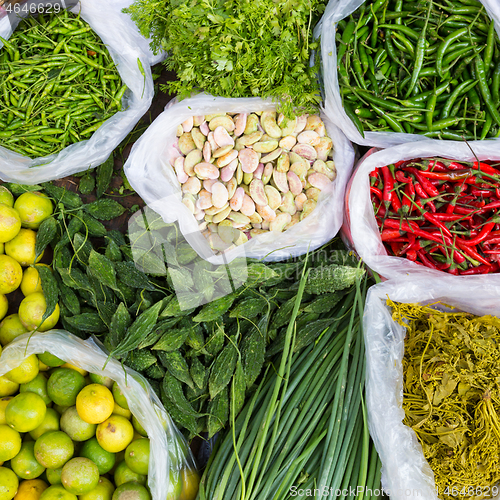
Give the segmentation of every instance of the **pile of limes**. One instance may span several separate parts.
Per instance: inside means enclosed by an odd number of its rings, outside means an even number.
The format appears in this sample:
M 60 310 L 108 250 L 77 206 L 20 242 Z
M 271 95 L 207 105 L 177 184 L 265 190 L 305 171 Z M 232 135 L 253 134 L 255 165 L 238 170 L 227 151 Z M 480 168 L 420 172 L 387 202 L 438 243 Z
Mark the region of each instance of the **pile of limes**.
M 150 442 L 142 426 L 129 410 L 127 401 L 116 382 L 104 376 L 88 373 L 46 352 L 42 354 L 29 356 L 16 368 L 6 374 L 0 384 L 0 500 L 129 500 L 151 500 L 147 482 L 150 453 Z M 184 470 L 170 476 L 170 490 L 166 500 L 193 500 L 198 488 L 198 476 L 195 471 Z
M 8 311 L 10 300 L 5 296 L 20 288 L 25 297 L 19 306 L 18 313 L 9 315 L 0 324 L 0 344 L 5 345 L 18 336 L 31 330 L 46 331 L 54 327 L 57 323 L 60 313 L 58 304 L 52 314 L 42 323 L 42 318 L 46 308 L 46 303 L 41 284 L 41 280 L 38 272 L 34 265 L 42 259 L 43 253 L 36 258 L 35 247 L 37 230 L 45 219 L 51 216 L 53 212 L 53 205 L 50 199 L 41 192 L 25 192 L 15 199 L 11 192 L 4 186 L 0 186 L 0 320 L 4 318 Z

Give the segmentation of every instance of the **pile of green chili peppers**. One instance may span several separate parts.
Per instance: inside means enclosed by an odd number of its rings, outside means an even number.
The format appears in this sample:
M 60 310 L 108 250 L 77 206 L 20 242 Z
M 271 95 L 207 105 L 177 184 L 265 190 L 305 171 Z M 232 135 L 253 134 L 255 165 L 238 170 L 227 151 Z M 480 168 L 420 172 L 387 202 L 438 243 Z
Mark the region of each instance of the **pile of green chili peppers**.
M 122 109 L 121 101 L 127 88 L 122 82 L 115 65 L 105 46 L 89 25 L 78 16 L 66 11 L 56 14 L 26 18 L 19 25 L 9 40 L 0 39 L 3 44 L 0 54 L 0 146 L 32 158 L 43 157 L 57 153 L 69 145 L 87 139 L 111 116 Z
M 500 84 L 500 42 L 492 21 L 478 0 L 377 0 L 366 2 L 351 15 L 338 23 L 337 42 L 339 86 L 345 111 L 363 136 L 365 131 L 389 131 L 422 134 L 429 137 L 454 140 L 470 140 L 500 136 L 499 90 Z

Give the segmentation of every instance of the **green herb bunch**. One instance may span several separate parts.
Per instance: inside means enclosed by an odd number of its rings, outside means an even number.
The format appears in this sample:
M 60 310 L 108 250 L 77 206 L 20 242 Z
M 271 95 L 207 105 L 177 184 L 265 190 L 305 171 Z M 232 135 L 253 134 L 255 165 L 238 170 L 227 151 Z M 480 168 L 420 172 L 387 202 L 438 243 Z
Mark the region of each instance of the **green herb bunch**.
M 177 73 L 178 80 L 167 84 L 165 90 L 185 98 L 195 91 L 205 91 L 221 97 L 271 97 L 277 102 L 279 111 L 290 117 L 297 113 L 315 112 L 321 100 L 317 78 L 318 62 L 313 66 L 309 64 L 311 52 L 319 47 L 317 41 L 313 41 L 313 29 L 325 8 L 326 0 L 291 0 L 279 2 L 271 0 L 215 0 L 163 1 L 138 0 L 126 10 L 137 24 L 141 32 L 152 39 L 152 49 L 156 52 L 163 48 L 169 53 L 165 65 Z

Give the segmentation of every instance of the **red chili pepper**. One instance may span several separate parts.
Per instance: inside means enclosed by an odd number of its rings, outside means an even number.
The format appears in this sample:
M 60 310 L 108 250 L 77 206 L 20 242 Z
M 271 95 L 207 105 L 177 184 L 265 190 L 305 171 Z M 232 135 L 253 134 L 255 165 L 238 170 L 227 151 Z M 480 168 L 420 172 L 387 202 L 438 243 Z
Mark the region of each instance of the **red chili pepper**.
M 381 237 L 382 241 L 390 241 L 401 237 L 401 235 L 400 231 L 391 229 L 384 229 L 381 233 Z M 407 238 L 404 240 L 407 241 Z
M 452 161 L 446 166 L 451 170 L 458 170 L 467 168 L 466 166 L 458 162 Z
M 462 170 L 464 171 L 444 172 L 420 171 L 420 174 L 424 177 L 428 179 L 437 180 L 452 181 L 456 181 L 460 180 L 467 179 L 473 175 L 470 170 Z
M 478 244 L 486 239 L 495 225 L 495 222 L 490 222 L 485 224 L 479 234 L 474 238 L 470 240 L 464 240 L 460 238 L 457 238 L 457 243 L 461 245 L 474 246 L 478 245 Z
M 376 185 L 379 179 L 378 170 L 378 168 L 369 173 L 370 179 L 370 185 L 372 186 Z
M 486 205 L 483 201 L 483 205 L 481 207 L 482 209 L 477 213 L 483 213 L 486 211 L 493 209 L 500 208 L 500 200 L 499 201 L 495 201 L 487 204 Z
M 408 260 L 413 261 L 415 262 L 417 258 L 417 252 L 414 250 L 409 250 L 406 255 Z
M 379 188 L 372 186 L 370 188 L 370 193 L 374 194 L 378 197 L 380 201 L 382 201 L 383 195 L 382 191 Z
M 470 191 L 472 195 L 480 197 L 482 196 L 486 197 L 490 197 L 492 195 L 492 191 L 485 189 L 480 189 L 473 187 L 472 187 Z
M 383 221 L 384 227 L 405 231 L 412 232 L 419 229 L 419 225 L 412 221 L 404 221 L 392 219 L 387 219 Z M 380 225 L 383 223 L 381 221 Z
M 449 229 L 441 222 L 437 219 L 435 218 L 433 214 L 429 214 L 428 212 L 424 212 L 423 215 L 424 218 L 435 225 L 437 227 L 443 231 L 443 233 L 451 238 L 453 238 L 453 236 Z
M 410 167 L 408 169 L 409 172 L 413 173 L 426 192 L 427 193 L 427 197 L 431 197 L 439 195 L 439 192 L 436 187 L 431 184 L 427 178 L 422 175 L 421 174 L 416 168 Z
M 500 268 L 499 264 L 495 262 L 496 263 L 482 265 L 475 267 L 462 271 L 460 271 L 460 275 L 470 275 L 483 274 L 495 272 L 499 270 Z
M 495 190 L 496 197 L 500 199 L 500 187 L 496 187 Z
M 430 170 L 435 171 L 440 171 L 442 172 L 447 171 L 446 166 L 441 161 L 435 160 L 430 160 L 427 165 L 426 171 Z
M 427 256 L 423 250 L 419 250 L 418 249 L 417 254 L 420 259 L 425 266 L 436 270 L 439 270 L 435 262 L 428 256 Z
M 394 183 L 394 179 L 391 175 L 388 166 L 385 166 L 380 169 L 382 174 L 384 186 L 383 189 L 383 200 L 386 210 L 388 210 L 391 204 L 392 199 L 393 195 Z
M 463 244 L 459 242 L 457 242 L 457 246 L 471 257 L 480 262 L 486 265 L 490 265 L 490 263 L 476 251 L 474 247 Z
M 481 162 L 480 161 L 479 165 L 477 161 L 473 163 L 473 168 L 481 171 L 493 176 L 500 175 L 500 171 L 485 163 Z
M 472 219 L 469 217 L 465 217 L 464 219 L 463 215 L 459 214 L 438 213 L 436 213 L 432 215 L 438 220 L 444 222 L 449 222 L 459 220 L 463 220 Z

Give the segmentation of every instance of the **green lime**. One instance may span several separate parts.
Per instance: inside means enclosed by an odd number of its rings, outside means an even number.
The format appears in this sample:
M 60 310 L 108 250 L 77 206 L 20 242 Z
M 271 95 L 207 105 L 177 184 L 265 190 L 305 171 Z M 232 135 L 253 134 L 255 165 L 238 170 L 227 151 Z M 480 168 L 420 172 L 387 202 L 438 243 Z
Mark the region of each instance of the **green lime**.
M 52 485 L 61 484 L 61 482 L 62 466 L 61 468 L 53 469 L 46 469 L 46 475 L 48 482 Z
M 134 472 L 138 474 L 147 475 L 148 471 L 150 454 L 150 441 L 146 438 L 142 438 L 134 441 L 126 448 L 125 457 L 125 461 L 128 467 Z
M 11 381 L 4 376 L 0 376 L 0 397 L 4 398 L 2 397 L 10 396 L 18 392 L 19 386 L 20 385 L 16 383 Z
M 61 415 L 71 406 L 67 406 L 65 405 L 63 406 L 55 404 L 54 403 L 53 408 L 59 415 Z
M 183 491 L 183 480 L 179 470 L 175 472 L 171 470 L 169 476 L 169 482 L 168 484 L 166 500 L 179 500 L 180 496 Z M 195 498 L 195 494 L 192 498 Z
M 8 461 L 16 456 L 19 452 L 21 448 L 22 444 L 22 440 L 21 436 L 19 432 L 4 424 L 0 424 L 0 462 Z
M 82 457 L 70 459 L 63 467 L 61 478 L 62 484 L 66 490 L 76 495 L 82 495 L 90 492 L 98 485 L 99 479 L 99 472 L 97 467 L 90 459 Z
M 64 364 L 66 362 L 65 361 L 46 351 L 45 352 L 37 355 L 40 360 L 46 365 L 50 367 L 58 367 Z
M 19 485 L 19 481 L 15 473 L 11 470 L 5 467 L 0 467 L 0 500 L 9 500 L 13 499 L 17 492 Z
M 129 482 L 118 486 L 113 494 L 112 500 L 151 500 L 151 496 L 147 489 L 143 486 L 135 482 Z
M 79 500 L 111 500 L 113 493 L 115 489 L 114 485 L 108 479 L 104 477 L 100 477 L 98 484 L 93 490 L 86 494 L 79 496 Z
M 103 449 L 98 443 L 97 438 L 93 437 L 84 443 L 80 451 L 80 456 L 90 459 L 97 465 L 100 475 L 103 475 L 109 472 L 115 465 L 116 455 Z
M 42 373 L 38 373 L 34 379 L 27 383 L 20 385 L 19 391 L 20 393 L 27 392 L 32 392 L 39 395 L 44 401 L 46 405 L 50 404 L 52 402 L 47 392 L 47 380 L 46 376 Z
M 50 377 L 47 384 L 47 388 L 49 396 L 55 404 L 62 406 L 71 406 L 75 405 L 78 393 L 82 390 L 85 385 L 85 380 L 84 376 L 75 370 L 64 368 L 57 368 Z
M 138 433 L 144 437 L 147 437 L 147 433 L 142 426 L 135 416 L 132 416 L 132 423 L 134 428 Z
M 59 422 L 60 418 L 59 414 L 52 408 L 47 408 L 47 410 L 43 421 L 37 428 L 32 431 L 31 430 L 29 434 L 35 441 L 42 435 L 46 432 L 55 431 L 60 430 Z
M 112 389 L 113 384 L 114 382 L 111 378 L 106 376 L 94 373 L 89 373 L 89 377 L 92 382 L 95 383 L 105 385 L 108 389 Z
M 71 439 L 65 432 L 59 431 L 52 431 L 44 434 L 36 440 L 34 450 L 37 461 L 45 467 L 49 469 L 55 469 L 60 468 L 74 455 L 74 445 Z
M 112 391 L 114 399 L 118 405 L 122 407 L 122 408 L 129 409 L 129 406 L 127 401 L 121 390 L 116 382 L 114 382 L 112 387 Z
M 63 485 L 53 485 L 46 489 L 42 494 L 38 500 L 78 500 L 77 496 L 71 493 L 64 489 Z
M 135 473 L 129 468 L 125 461 L 121 461 L 117 466 L 114 473 L 114 481 L 116 486 L 129 482 L 134 481 L 140 484 L 146 484 L 148 478 L 144 475 Z
M 61 430 L 63 430 L 74 441 L 85 441 L 93 437 L 96 434 L 97 424 L 90 424 L 81 419 L 77 411 L 76 406 L 70 406 L 62 415 L 60 421 Z
M 32 392 L 26 392 L 17 395 L 7 405 L 5 413 L 5 418 L 8 425 L 19 432 L 29 432 L 37 428 L 44 420 L 47 408 L 43 400 L 39 395 Z
M 19 336 L 27 332 L 28 331 L 21 322 L 17 313 L 5 317 L 0 324 L 0 343 L 4 346 L 8 344 L 14 340 Z
M 29 479 L 34 479 L 38 477 L 43 473 L 45 469 L 35 458 L 34 451 L 35 442 L 29 441 L 22 444 L 20 452 L 11 461 L 11 467 L 18 477 L 28 480 Z
M 39 372 L 38 358 L 34 354 L 29 356 L 25 359 L 15 368 L 6 373 L 5 376 L 8 379 L 18 384 L 24 384 L 34 379 Z
M 13 195 L 7 187 L 2 185 L 1 187 L 0 185 L 0 203 L 4 203 L 6 205 L 10 207 L 13 207 L 14 203 L 14 197 Z

